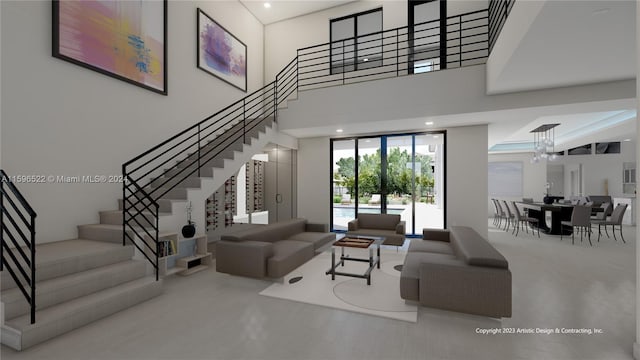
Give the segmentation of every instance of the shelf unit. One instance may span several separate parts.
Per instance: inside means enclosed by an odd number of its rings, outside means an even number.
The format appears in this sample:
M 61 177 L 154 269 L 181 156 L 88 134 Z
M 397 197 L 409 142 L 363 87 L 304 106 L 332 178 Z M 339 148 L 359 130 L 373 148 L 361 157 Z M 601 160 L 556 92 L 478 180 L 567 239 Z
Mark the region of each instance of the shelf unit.
M 162 250 L 163 247 L 170 249 L 169 251 L 159 253 L 158 264 L 159 275 L 163 277 L 175 274 L 186 276 L 205 269 L 212 263 L 212 254 L 207 251 L 207 234 L 197 234 L 191 238 L 184 238 L 176 233 L 163 233 L 159 234 L 159 246 Z M 150 241 L 149 237 L 145 237 L 146 241 Z M 151 255 L 149 249 L 146 254 Z
M 206 199 L 205 205 L 206 221 L 206 231 L 213 231 L 231 226 L 233 223 L 233 217 L 236 212 L 236 177 L 232 176 L 214 193 L 210 197 Z

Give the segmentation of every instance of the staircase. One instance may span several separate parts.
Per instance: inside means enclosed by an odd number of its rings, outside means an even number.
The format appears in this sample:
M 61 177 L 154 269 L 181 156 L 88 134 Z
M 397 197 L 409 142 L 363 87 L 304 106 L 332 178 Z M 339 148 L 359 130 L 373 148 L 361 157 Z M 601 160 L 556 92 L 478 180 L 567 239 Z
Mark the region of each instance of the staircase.
M 29 306 L 10 275 L 6 271 L 2 272 L 1 285 L 5 321 L 1 329 L 2 344 L 17 350 L 22 350 L 157 296 L 162 292 L 162 282 L 148 275 L 146 262 L 132 259 L 134 252 L 133 246 L 123 246 L 119 244 L 80 238 L 35 246 L 38 255 L 36 263 L 36 323 L 30 324 Z
M 78 225 L 78 239 L 48 243 L 36 246 L 36 320 L 35 324 L 30 322 L 29 305 L 9 272 L 1 272 L 1 300 L 4 306 L 4 323 L 1 329 L 1 343 L 17 350 L 22 350 L 157 296 L 162 293 L 162 280 L 158 281 L 150 275 L 148 263 L 143 254 L 130 244 L 123 246 L 123 199 L 118 199 L 118 210 L 100 211 L 100 224 Z M 273 118 L 261 119 L 261 124 L 245 134 L 244 142 L 230 144 L 209 161 L 201 164 L 199 172 L 179 182 L 171 175 L 194 167 L 189 165 L 190 155 L 165 170 L 162 176 L 154 178 L 146 188 L 146 192 L 163 191 L 168 184 L 173 187 L 159 199 L 159 227 L 162 232 L 175 231 L 186 223 L 184 208 L 189 201 L 198 204 L 192 207 L 202 210 L 202 215 L 195 211 L 196 224 L 204 224 L 204 201 L 256 153 L 262 152 L 266 144 L 273 139 L 276 132 Z M 126 228 L 130 238 L 142 238 L 148 229 L 142 227 Z M 153 214 L 142 211 L 134 218 L 139 224 L 150 223 Z M 214 147 L 224 140 L 223 135 L 201 148 L 201 152 Z M 24 261 L 20 261 L 23 267 L 29 268 Z

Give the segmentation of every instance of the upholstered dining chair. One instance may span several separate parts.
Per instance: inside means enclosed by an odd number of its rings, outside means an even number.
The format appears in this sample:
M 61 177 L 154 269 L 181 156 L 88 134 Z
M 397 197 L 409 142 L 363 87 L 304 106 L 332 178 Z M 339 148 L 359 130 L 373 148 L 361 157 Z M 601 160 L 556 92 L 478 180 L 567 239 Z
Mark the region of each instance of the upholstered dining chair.
M 583 232 L 586 231 L 590 245 L 593 246 L 590 238 L 591 230 L 591 206 L 576 205 L 574 206 L 570 221 L 561 221 L 561 242 L 562 240 L 563 229 L 566 225 L 572 227 L 572 244 L 574 244 L 575 234 L 576 231 L 580 231 L 580 239 L 582 243 Z
M 495 198 L 493 198 L 491 199 L 494 209 L 494 215 L 493 224 L 494 226 L 498 226 L 498 224 L 501 218 L 500 212 L 498 207 L 497 202 Z
M 623 243 L 626 243 L 623 236 L 622 229 L 622 222 L 626 209 L 628 205 L 620 203 L 616 207 L 613 211 L 609 219 L 592 219 L 590 223 L 598 225 L 598 242 L 601 235 L 601 226 L 603 226 L 604 224 L 606 236 L 609 237 L 606 229 L 607 225 L 611 225 L 614 238 L 617 241 L 615 234 L 615 225 L 619 226 L 619 232 Z
M 503 210 L 505 214 L 505 218 L 507 222 L 507 224 L 504 230 L 507 232 L 515 219 L 514 215 L 513 214 L 510 209 L 506 200 L 502 200 L 503 204 L 504 205 Z
M 502 224 L 502 220 L 507 218 L 505 211 L 503 209 L 501 203 L 500 205 L 500 200 L 496 199 L 494 199 L 494 203 L 497 209 L 498 213 L 498 222 L 497 226 L 500 230 Z
M 533 223 L 536 224 L 537 231 L 538 233 L 538 237 L 540 237 L 538 224 L 539 220 L 536 218 L 525 216 L 521 214 L 519 209 L 515 201 L 511 201 L 513 212 L 515 219 L 515 236 L 517 237 L 520 227 L 523 225 L 528 234 L 527 227 Z M 535 231 L 532 227 L 532 232 Z

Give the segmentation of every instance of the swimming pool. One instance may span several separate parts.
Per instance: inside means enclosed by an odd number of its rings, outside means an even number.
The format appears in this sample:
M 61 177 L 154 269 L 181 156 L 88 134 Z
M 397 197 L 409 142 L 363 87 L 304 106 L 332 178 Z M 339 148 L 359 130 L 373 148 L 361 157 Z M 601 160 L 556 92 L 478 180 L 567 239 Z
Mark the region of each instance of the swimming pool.
M 355 218 L 355 208 L 351 207 L 333 207 L 333 215 L 334 219 L 337 218 L 347 218 L 351 219 Z M 370 213 L 368 214 L 380 213 L 380 208 L 369 208 L 363 207 L 359 209 L 359 213 Z M 387 214 L 401 214 L 405 209 L 403 208 L 387 208 Z

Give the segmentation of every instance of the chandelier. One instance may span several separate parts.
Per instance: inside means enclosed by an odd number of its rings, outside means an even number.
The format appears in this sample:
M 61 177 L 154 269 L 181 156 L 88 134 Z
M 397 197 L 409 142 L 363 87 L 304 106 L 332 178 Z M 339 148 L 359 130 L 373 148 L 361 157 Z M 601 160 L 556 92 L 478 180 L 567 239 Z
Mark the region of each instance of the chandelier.
M 537 163 L 541 160 L 547 160 L 552 161 L 558 158 L 555 152 L 555 132 L 554 128 L 561 124 L 544 124 L 530 131 L 534 134 L 534 154 L 531 163 Z

